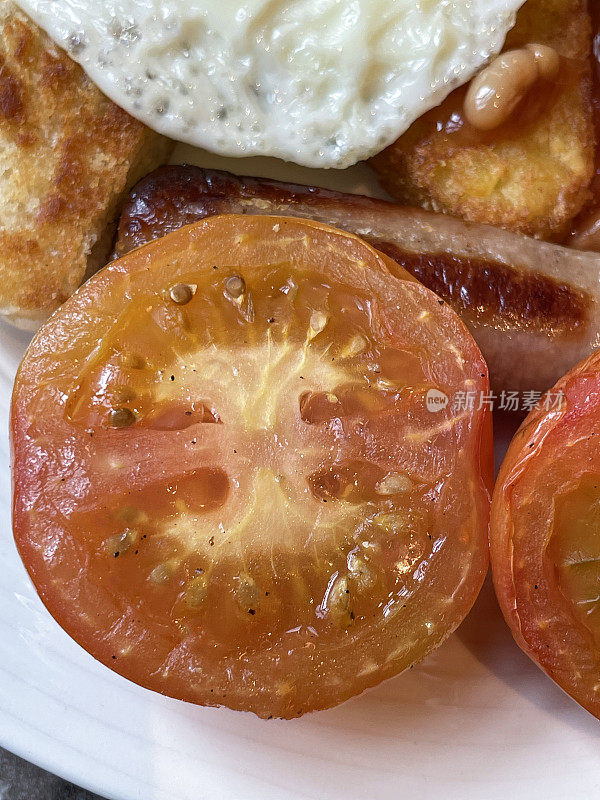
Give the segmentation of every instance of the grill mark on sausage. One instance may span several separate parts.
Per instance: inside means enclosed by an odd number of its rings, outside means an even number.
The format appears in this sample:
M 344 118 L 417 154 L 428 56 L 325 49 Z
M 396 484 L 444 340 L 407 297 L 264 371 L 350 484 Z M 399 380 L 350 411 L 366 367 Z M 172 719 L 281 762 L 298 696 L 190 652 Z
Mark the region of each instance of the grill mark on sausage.
M 372 212 L 392 204 L 362 196 L 256 178 L 244 178 L 191 166 L 161 167 L 142 181 L 132 192 L 121 217 L 115 252 L 117 257 L 145 243 L 205 217 L 221 213 L 278 213 L 271 205 L 300 206 L 299 216 L 309 216 L 305 208 L 319 207 L 319 219 L 323 220 L 327 207 L 347 210 L 349 216 L 343 227 L 356 232 L 361 228 L 361 210 Z M 502 328 L 536 328 L 551 336 L 574 334 L 586 322 L 590 301 L 587 295 L 540 273 L 523 270 L 496 261 L 442 252 L 417 253 L 402 248 L 397 243 L 361 233 L 362 237 L 394 260 L 463 315 Z
M 483 315 L 510 323 L 512 327 L 530 327 L 543 328 L 546 332 L 567 333 L 583 324 L 587 315 L 587 298 L 583 293 L 575 291 L 566 284 L 554 281 L 538 273 L 520 273 L 515 269 L 497 262 L 473 258 L 458 257 L 447 253 L 433 254 L 418 254 L 405 251 L 393 243 L 369 237 L 364 237 L 375 247 L 390 257 L 457 310 L 462 309 L 471 315 Z

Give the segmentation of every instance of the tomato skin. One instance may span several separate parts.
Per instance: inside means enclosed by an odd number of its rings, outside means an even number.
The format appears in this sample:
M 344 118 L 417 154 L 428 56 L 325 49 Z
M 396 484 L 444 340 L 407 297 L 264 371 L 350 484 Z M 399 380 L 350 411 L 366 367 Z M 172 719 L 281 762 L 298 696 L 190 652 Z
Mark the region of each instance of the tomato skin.
M 582 498 L 586 481 L 600 474 L 600 448 L 597 440 L 600 430 L 600 351 L 596 351 L 562 378 L 527 417 L 513 438 L 499 473 L 492 500 L 490 534 L 490 551 L 494 585 L 503 614 L 519 647 L 566 692 L 591 713 L 600 719 L 600 651 L 597 633 L 576 610 L 576 601 L 560 582 L 560 566 L 553 555 L 553 546 L 559 525 L 561 504 L 565 498 Z M 563 543 L 576 548 L 578 530 L 575 517 L 569 517 L 566 524 L 571 526 Z
M 492 464 L 491 415 L 484 405 L 454 419 L 445 411 L 422 415 L 423 446 L 405 447 L 398 434 L 400 419 L 387 394 L 373 397 L 344 384 L 333 407 L 362 422 L 345 433 L 340 443 L 340 425 L 327 426 L 328 405 L 317 391 L 307 401 L 305 380 L 298 381 L 300 421 L 293 421 L 290 440 L 300 424 L 307 444 L 352 454 L 334 475 L 321 456 L 311 471 L 317 502 L 329 502 L 318 514 L 334 513 L 330 495 L 346 480 L 354 503 L 353 476 L 362 469 L 360 460 L 369 457 L 368 491 L 381 480 L 380 466 L 403 454 L 429 489 L 425 505 L 411 523 L 430 518 L 436 546 L 418 566 L 433 570 L 400 608 L 397 598 L 388 619 L 372 601 L 370 616 L 343 628 L 326 616 L 327 597 L 332 603 L 342 595 L 335 565 L 321 576 L 313 563 L 299 569 L 310 604 L 301 610 L 302 629 L 276 630 L 271 644 L 254 603 L 260 601 L 272 620 L 289 613 L 283 601 L 277 608 L 271 586 L 259 596 L 251 584 L 242 587 L 235 568 L 222 596 L 222 630 L 235 632 L 225 649 L 217 625 L 197 623 L 181 597 L 156 570 L 165 541 L 146 533 L 121 553 L 118 540 L 103 550 L 102 526 L 110 527 L 114 504 L 140 506 L 152 515 L 170 511 L 173 485 L 189 505 L 222 507 L 241 455 L 227 437 L 232 409 L 199 394 L 187 410 L 170 399 L 159 413 L 142 393 L 136 412 L 150 411 L 138 424 L 114 431 L 107 427 L 105 408 L 85 387 L 83 376 L 99 361 L 109 363 L 113 344 L 129 334 L 135 342 L 140 320 L 127 321 L 137 299 L 180 349 L 184 335 L 176 324 L 178 310 L 162 299 L 171 282 L 185 279 L 192 262 L 198 270 L 198 292 L 216 281 L 214 269 L 230 268 L 237 240 L 250 233 L 255 238 L 239 261 L 249 283 L 270 254 L 286 234 L 299 243 L 289 260 L 304 269 L 303 241 L 310 236 L 327 284 L 364 288 L 377 300 L 369 310 L 373 336 L 399 344 L 385 364 L 411 370 L 418 359 L 435 385 L 488 393 L 487 369 L 474 341 L 454 313 L 417 282 L 393 278 L 387 271 L 387 259 L 355 237 L 305 220 L 242 217 L 210 219 L 170 235 L 112 264 L 88 282 L 36 336 L 16 377 L 11 423 L 14 489 L 13 520 L 18 549 L 44 604 L 68 633 L 103 664 L 145 687 L 192 702 L 253 711 L 259 715 L 289 717 L 331 706 L 401 671 L 439 645 L 456 628 L 473 605 L 487 571 L 488 480 Z M 175 580 L 191 589 L 191 604 L 203 602 L 202 560 L 187 552 L 178 567 Z M 192 497 L 185 477 L 206 480 L 219 489 Z M 97 456 L 122 462 L 120 481 L 96 464 Z M 265 438 L 260 430 L 247 453 L 259 459 Z M 390 576 L 383 570 L 366 594 L 378 590 Z M 168 370 L 161 386 L 176 387 L 180 378 Z M 270 340 L 277 338 L 278 317 L 267 319 Z M 417 644 L 401 647 L 405 630 L 414 631 Z M 400 349 L 402 338 L 416 343 L 415 355 Z M 247 604 L 236 611 L 230 597 L 235 592 Z M 325 581 L 319 597 L 308 581 Z M 432 332 L 418 321 L 429 316 L 435 324 Z M 280 584 L 295 589 L 285 574 Z M 366 411 L 371 400 L 378 413 Z

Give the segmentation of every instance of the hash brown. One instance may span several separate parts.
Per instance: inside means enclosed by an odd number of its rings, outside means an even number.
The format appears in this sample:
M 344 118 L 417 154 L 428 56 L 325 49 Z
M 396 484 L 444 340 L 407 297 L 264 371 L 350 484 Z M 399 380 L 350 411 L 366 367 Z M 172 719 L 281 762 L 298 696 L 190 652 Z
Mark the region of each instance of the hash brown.
M 470 221 L 486 223 L 526 233 L 538 238 L 559 239 L 566 233 L 570 220 L 577 215 L 589 197 L 589 186 L 594 166 L 595 135 L 592 121 L 590 68 L 591 40 L 590 18 L 585 0 L 528 0 L 519 12 L 516 25 L 509 35 L 505 49 L 517 48 L 531 42 L 551 45 L 562 55 L 561 80 L 547 91 L 527 97 L 521 110 L 522 123 L 509 125 L 486 136 L 465 125 L 452 124 L 461 110 L 466 88 L 454 91 L 443 105 L 420 118 L 401 138 L 372 160 L 384 187 L 395 197 L 405 203 L 451 214 Z

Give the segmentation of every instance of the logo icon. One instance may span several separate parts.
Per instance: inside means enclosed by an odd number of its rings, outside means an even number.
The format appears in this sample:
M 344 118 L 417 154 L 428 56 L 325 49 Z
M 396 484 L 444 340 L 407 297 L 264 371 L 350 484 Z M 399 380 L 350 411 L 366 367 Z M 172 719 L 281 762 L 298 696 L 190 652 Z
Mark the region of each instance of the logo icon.
M 428 389 L 426 396 L 426 406 L 429 412 L 433 413 L 437 413 L 443 410 L 448 406 L 449 400 L 448 396 L 443 392 L 437 389 Z

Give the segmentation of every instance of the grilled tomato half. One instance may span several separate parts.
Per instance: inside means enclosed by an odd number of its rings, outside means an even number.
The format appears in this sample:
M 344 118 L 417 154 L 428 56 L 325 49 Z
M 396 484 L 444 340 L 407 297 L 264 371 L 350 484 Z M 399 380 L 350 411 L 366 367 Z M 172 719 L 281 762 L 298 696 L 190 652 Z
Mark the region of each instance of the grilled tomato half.
M 395 264 L 355 236 L 310 221 L 233 215 L 210 218 L 172 233 L 112 263 L 80 289 L 36 335 L 18 372 L 12 410 L 14 465 L 14 529 L 19 551 L 45 605 L 72 637 L 104 664 L 145 687 L 196 703 L 250 710 L 261 716 L 291 717 L 338 703 L 421 659 L 454 630 L 472 606 L 486 572 L 492 426 L 484 403 L 459 401 L 488 391 L 487 368 L 471 336 L 452 310 Z
M 512 441 L 499 475 L 492 504 L 491 545 L 493 575 L 497 595 L 505 617 L 518 644 L 536 663 L 570 695 L 593 714 L 600 719 L 600 353 L 596 352 L 559 381 L 528 416 Z

